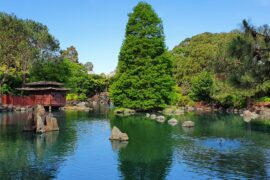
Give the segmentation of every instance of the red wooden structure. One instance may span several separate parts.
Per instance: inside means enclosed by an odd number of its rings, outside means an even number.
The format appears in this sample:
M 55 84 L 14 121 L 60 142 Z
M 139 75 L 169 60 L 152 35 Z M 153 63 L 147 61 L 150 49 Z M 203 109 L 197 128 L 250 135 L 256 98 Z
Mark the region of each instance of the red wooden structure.
M 3 95 L 2 98 L 2 105 L 24 106 L 33 106 L 38 104 L 49 107 L 49 106 L 54 107 L 58 107 L 65 106 L 66 102 L 66 94 L 68 90 L 68 89 L 64 88 L 62 83 L 43 81 L 41 82 L 35 82 L 26 84 L 25 87 L 19 88 L 17 89 L 21 91 L 22 91 L 23 96 Z

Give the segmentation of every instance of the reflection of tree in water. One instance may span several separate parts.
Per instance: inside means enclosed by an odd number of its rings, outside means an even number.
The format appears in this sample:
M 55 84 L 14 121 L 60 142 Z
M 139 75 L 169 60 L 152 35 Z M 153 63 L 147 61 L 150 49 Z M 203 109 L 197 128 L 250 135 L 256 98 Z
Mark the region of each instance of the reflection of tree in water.
M 14 125 L 0 124 L 1 128 L 6 130 L 0 132 L 0 179 L 47 179 L 54 178 L 60 165 L 65 159 L 65 157 L 71 154 L 74 150 L 75 143 L 77 139 L 76 135 L 76 131 L 61 119 L 60 122 L 60 132 L 49 132 L 44 134 L 26 133 L 22 132 L 23 124 L 19 125 L 15 125 L 16 129 L 13 129 Z M 17 121 L 18 116 L 8 116 L 12 118 L 11 122 Z M 22 115 L 19 120 L 23 122 Z
M 117 126 L 122 131 L 127 133 L 130 139 L 127 146 L 119 150 L 119 162 L 120 160 L 119 169 L 121 172 L 124 179 L 165 179 L 171 165 L 172 159 L 172 151 L 171 132 L 171 128 L 145 119 L 141 117 L 129 117 L 121 118 L 117 117 L 112 117 L 111 126 Z
M 174 128 L 172 133 L 175 138 L 175 154 L 178 160 L 178 161 L 185 162 L 191 170 L 197 174 L 206 175 L 212 177 L 230 179 L 235 177 L 253 179 L 263 179 L 268 177 L 267 170 L 269 159 L 269 154 L 266 149 L 266 148 L 270 147 L 270 143 L 264 141 L 269 138 L 269 135 L 248 130 L 243 121 L 239 116 L 224 115 L 220 116 L 210 115 L 208 116 L 194 116 L 190 118 L 197 122 L 192 134 L 188 134 L 180 128 Z M 183 133 L 187 135 L 179 136 Z

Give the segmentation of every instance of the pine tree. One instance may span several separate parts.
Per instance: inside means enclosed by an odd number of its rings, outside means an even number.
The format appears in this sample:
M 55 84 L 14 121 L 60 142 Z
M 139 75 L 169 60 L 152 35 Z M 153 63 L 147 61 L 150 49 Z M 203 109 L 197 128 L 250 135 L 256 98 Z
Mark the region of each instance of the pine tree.
M 174 82 L 172 78 L 172 64 L 171 59 L 167 52 L 165 44 L 165 39 L 162 22 L 150 5 L 144 2 L 140 2 L 133 10 L 129 17 L 128 23 L 126 27 L 126 32 L 119 56 L 119 60 L 114 82 L 110 89 L 110 95 L 115 106 L 137 109 L 138 110 L 150 110 L 163 108 L 166 104 L 170 103 L 171 98 L 173 95 Z

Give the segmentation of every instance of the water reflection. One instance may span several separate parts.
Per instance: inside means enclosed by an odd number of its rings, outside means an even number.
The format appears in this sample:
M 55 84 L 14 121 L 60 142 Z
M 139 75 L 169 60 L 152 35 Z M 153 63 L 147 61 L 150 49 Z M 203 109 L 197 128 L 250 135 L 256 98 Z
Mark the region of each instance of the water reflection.
M 265 141 L 270 135 L 251 131 L 249 127 L 237 116 L 227 115 L 221 115 L 211 114 L 213 115 L 199 116 L 188 115 L 190 118 L 197 122 L 192 134 L 187 137 L 181 135 L 177 129 L 173 132 L 175 139 L 175 154 L 176 160 L 180 163 L 185 163 L 190 171 L 203 177 L 207 178 L 212 176 L 216 178 L 225 179 L 243 178 L 248 179 L 263 179 L 269 177 L 269 170 L 268 166 L 269 162 L 269 153 L 261 145 L 263 144 L 269 147 L 270 143 L 265 143 Z
M 59 120 L 60 132 L 52 132 L 41 135 L 37 135 L 33 133 L 22 133 L 24 123 L 23 119 L 28 117 L 26 113 L 0 113 L 0 179 L 104 179 L 108 178 L 113 179 L 270 179 L 270 150 L 269 131 L 253 130 L 253 126 L 247 124 L 238 116 L 223 114 L 192 114 L 176 117 L 182 121 L 191 120 L 195 122 L 195 127 L 191 129 L 182 128 L 180 124 L 173 127 L 167 124 L 160 124 L 142 116 L 128 117 L 116 117 L 111 114 L 105 106 L 93 112 L 54 112 L 54 116 Z M 115 125 L 122 131 L 127 133 L 130 139 L 128 143 L 113 142 L 109 141 L 110 129 Z
M 0 141 L 0 179 L 50 179 L 55 177 L 60 164 L 64 161 L 65 157 L 71 153 L 76 141 L 75 130 L 69 129 L 69 134 L 74 134 L 71 136 L 65 136 L 65 130 L 58 132 L 50 132 L 43 134 L 39 134 L 22 132 L 24 125 L 24 121 L 28 115 L 27 113 L 2 113 L 0 120 L 1 124 Z
M 121 172 L 124 179 L 165 179 L 169 169 L 172 162 L 172 156 L 173 152 L 172 149 L 171 132 L 171 128 L 164 128 L 164 126 L 160 124 L 157 124 L 142 117 L 128 117 L 122 118 L 114 117 L 111 121 L 111 125 L 119 127 L 121 131 L 126 132 L 129 136 L 130 140 L 128 144 L 125 148 L 120 149 L 118 154 L 119 158 L 119 168 Z
M 125 142 L 115 141 L 111 141 L 112 150 L 115 152 L 118 152 L 122 149 L 127 147 L 128 143 L 129 142 L 123 141 Z

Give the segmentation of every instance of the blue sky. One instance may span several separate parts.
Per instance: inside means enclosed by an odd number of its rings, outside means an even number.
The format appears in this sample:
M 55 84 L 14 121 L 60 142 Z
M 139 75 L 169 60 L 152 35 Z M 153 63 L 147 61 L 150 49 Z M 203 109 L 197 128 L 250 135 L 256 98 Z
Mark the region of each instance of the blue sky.
M 62 50 L 71 45 L 76 47 L 79 53 L 79 61 L 83 63 L 87 61 L 93 62 L 95 72 L 99 73 L 103 72 L 108 73 L 112 71 L 117 67 L 118 55 L 124 36 L 126 23 L 128 19 L 127 15 L 138 2 L 138 0 L 0 0 L 0 11 L 8 13 L 14 13 L 20 18 L 36 20 L 48 26 L 50 31 L 60 42 Z M 194 35 L 205 32 L 227 32 L 233 29 L 239 28 L 243 18 L 250 19 L 255 25 L 270 24 L 270 0 L 145 0 L 150 3 L 162 19 L 168 48 L 171 49 L 185 39 Z

